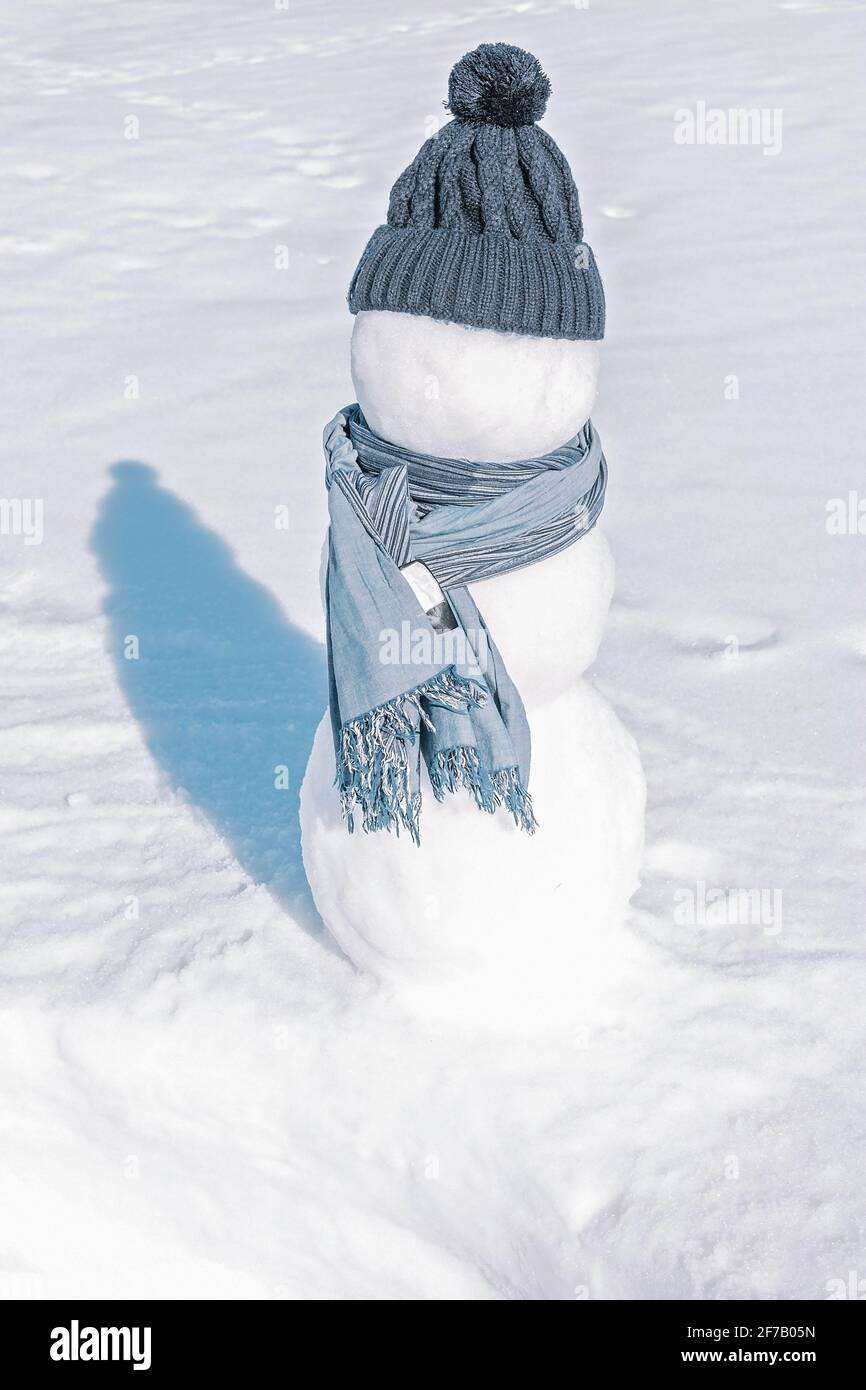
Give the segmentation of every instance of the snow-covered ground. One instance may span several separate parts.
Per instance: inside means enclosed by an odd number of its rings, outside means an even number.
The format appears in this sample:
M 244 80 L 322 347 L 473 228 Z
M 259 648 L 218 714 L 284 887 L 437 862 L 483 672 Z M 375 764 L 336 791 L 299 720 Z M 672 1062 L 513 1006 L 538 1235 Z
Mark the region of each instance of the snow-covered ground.
M 8 6 L 0 24 L 4 194 L 0 254 L 4 341 L 0 867 L 0 1294 L 10 1297 L 117 1296 L 385 1299 L 820 1298 L 866 1266 L 862 1192 L 864 997 L 866 534 L 828 532 L 827 502 L 863 496 L 864 5 L 846 2 L 475 3 L 455 8 L 364 1 L 44 3 Z M 547 125 L 571 161 L 609 300 L 597 420 L 612 469 L 606 528 L 618 561 L 618 595 L 594 678 L 638 739 L 650 789 L 644 886 L 569 1035 L 430 1027 L 353 970 L 321 931 L 300 867 L 296 795 L 324 695 L 317 561 L 325 519 L 320 427 L 351 396 L 345 287 L 368 233 L 384 217 L 389 186 L 439 119 L 450 65 L 476 43 L 500 38 L 536 51 L 553 82 Z M 676 142 L 676 111 L 780 110 L 782 148 Z

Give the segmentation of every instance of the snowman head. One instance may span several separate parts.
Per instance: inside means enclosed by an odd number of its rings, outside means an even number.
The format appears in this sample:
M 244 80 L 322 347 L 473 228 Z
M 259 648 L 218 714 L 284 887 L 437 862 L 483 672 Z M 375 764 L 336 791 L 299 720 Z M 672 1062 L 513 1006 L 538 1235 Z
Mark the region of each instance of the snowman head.
M 357 399 L 369 424 L 380 437 L 416 452 L 475 461 L 514 461 L 548 453 L 575 435 L 589 417 L 596 397 L 599 353 L 596 342 L 532 337 L 438 321 L 428 317 L 376 310 L 358 312 L 352 334 L 351 369 Z
M 520 49 L 500 43 L 483 45 L 461 58 L 450 75 L 448 104 L 454 118 L 426 143 L 392 188 L 387 221 L 372 234 L 353 277 L 348 304 L 356 318 L 352 344 L 352 372 L 360 404 L 372 428 L 382 436 L 417 451 L 482 460 L 521 458 L 553 449 L 577 432 L 588 416 L 595 398 L 598 366 L 597 344 L 604 332 L 604 294 L 592 251 L 585 242 L 578 195 L 567 161 L 549 135 L 535 123 L 544 112 L 551 85 L 534 57 Z

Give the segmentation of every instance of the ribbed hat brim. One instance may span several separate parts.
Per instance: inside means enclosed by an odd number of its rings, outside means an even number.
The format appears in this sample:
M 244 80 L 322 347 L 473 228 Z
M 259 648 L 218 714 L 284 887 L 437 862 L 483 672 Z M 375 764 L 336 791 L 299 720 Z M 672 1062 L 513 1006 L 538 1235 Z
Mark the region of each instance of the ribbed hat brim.
M 604 335 L 605 311 L 603 288 L 592 251 L 584 242 L 572 255 L 562 245 L 546 244 L 535 238 L 521 241 L 509 236 L 467 234 L 444 228 L 412 229 L 382 225 L 375 230 L 366 247 L 351 282 L 348 298 L 350 311 L 381 310 L 412 313 L 481 328 L 546 337 L 598 340 Z

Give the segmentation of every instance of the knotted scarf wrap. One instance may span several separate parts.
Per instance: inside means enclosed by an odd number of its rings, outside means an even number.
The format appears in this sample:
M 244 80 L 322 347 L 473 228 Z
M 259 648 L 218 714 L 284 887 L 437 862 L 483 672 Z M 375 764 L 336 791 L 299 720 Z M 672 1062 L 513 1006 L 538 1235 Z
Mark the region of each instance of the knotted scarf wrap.
M 357 404 L 337 414 L 324 431 L 330 522 L 326 598 L 330 709 L 343 814 L 351 833 L 357 812 L 366 831 L 404 828 L 419 843 L 420 759 L 423 754 L 435 797 L 465 786 L 483 811 L 505 806 L 525 831 L 536 829 L 529 793 L 530 733 L 524 706 L 466 585 L 545 559 L 567 547 L 592 529 L 603 507 L 608 466 L 589 420 L 572 440 L 544 457 L 508 463 L 479 463 L 417 454 L 382 440 L 370 430 Z M 400 570 L 415 561 L 425 565 L 442 589 L 458 626 L 447 649 Z M 410 653 L 397 662 L 385 659 L 387 637 L 411 631 Z

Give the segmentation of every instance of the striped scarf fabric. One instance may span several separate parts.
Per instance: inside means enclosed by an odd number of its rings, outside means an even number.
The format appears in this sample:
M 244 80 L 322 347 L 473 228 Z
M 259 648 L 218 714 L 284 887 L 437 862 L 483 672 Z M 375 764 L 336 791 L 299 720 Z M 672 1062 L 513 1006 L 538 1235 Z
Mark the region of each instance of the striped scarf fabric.
M 492 812 L 503 805 L 525 831 L 537 828 L 529 792 L 530 734 L 524 706 L 466 585 L 515 570 L 553 555 L 577 541 L 595 525 L 604 503 L 608 470 L 598 437 L 589 420 L 573 439 L 545 456 L 508 463 L 480 463 L 418 454 L 378 438 L 355 403 L 337 414 L 324 431 L 330 524 L 326 595 L 329 701 L 335 748 L 337 785 L 348 831 L 358 815 L 365 831 L 405 829 L 418 844 L 422 759 L 435 797 L 466 787 L 480 809 Z M 422 566 L 445 601 L 434 609 L 423 605 L 409 576 Z

